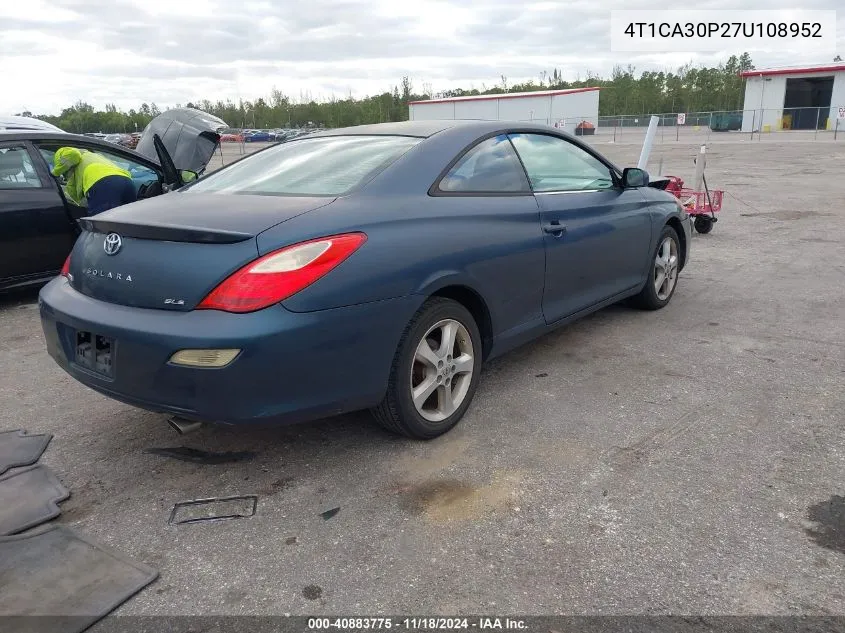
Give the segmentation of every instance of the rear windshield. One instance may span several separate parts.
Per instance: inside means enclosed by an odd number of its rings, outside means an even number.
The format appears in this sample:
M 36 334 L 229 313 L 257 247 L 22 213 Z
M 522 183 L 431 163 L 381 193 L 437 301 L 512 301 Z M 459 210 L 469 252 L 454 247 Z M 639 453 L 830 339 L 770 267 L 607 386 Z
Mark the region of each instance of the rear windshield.
M 185 192 L 208 193 L 275 195 L 301 195 L 334 196 L 341 195 L 364 183 L 423 139 L 399 136 L 337 136 L 333 137 L 307 138 L 280 144 L 243 159 L 230 167 L 210 175 L 187 188 Z

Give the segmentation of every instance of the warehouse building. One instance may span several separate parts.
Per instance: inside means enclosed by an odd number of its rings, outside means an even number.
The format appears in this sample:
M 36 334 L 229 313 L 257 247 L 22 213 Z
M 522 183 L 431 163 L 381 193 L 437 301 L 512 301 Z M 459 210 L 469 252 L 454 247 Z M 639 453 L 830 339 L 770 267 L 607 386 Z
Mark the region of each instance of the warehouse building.
M 531 121 L 561 127 L 571 133 L 582 132 L 589 133 L 598 126 L 599 87 L 570 89 L 457 97 L 410 102 L 409 107 L 409 120 L 490 120 Z
M 845 63 L 799 68 L 783 68 L 745 71 L 740 75 L 746 79 L 742 131 L 747 132 L 757 131 L 833 129 L 840 107 L 845 107 Z

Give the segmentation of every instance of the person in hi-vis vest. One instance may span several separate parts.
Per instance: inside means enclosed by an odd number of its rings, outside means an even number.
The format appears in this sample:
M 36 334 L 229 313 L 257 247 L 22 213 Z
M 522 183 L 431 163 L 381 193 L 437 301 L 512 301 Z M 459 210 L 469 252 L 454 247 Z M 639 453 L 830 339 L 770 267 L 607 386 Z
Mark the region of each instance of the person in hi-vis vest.
M 79 206 L 87 206 L 89 215 L 94 215 L 115 207 L 136 201 L 137 195 L 130 173 L 119 167 L 105 157 L 95 152 L 71 147 L 62 147 L 54 154 L 54 166 L 51 173 L 55 176 L 64 176 L 66 181 L 64 189 L 71 201 Z

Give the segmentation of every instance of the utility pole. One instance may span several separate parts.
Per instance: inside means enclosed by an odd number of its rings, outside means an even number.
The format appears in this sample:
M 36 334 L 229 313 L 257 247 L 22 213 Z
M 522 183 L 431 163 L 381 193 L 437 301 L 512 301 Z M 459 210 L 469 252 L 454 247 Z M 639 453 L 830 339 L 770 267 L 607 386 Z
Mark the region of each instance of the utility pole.
M 771 81 L 771 78 L 765 77 L 761 73 L 760 77 L 761 81 L 761 89 L 760 112 L 761 112 L 759 128 L 758 133 L 758 142 L 762 139 L 763 124 L 764 116 L 764 111 L 763 107 L 764 103 L 764 94 L 765 90 L 766 82 Z

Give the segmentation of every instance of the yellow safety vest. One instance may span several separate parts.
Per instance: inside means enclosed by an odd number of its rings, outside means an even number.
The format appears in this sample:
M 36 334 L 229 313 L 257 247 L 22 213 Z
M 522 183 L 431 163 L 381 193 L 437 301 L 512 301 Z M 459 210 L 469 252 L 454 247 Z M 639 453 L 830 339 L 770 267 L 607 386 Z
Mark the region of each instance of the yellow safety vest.
M 75 204 L 81 205 L 91 187 L 97 182 L 103 178 L 116 175 L 132 179 L 128 171 L 120 168 L 107 158 L 95 152 L 69 147 L 62 147 L 55 152 L 54 161 L 53 175 L 66 174 L 66 192 Z

